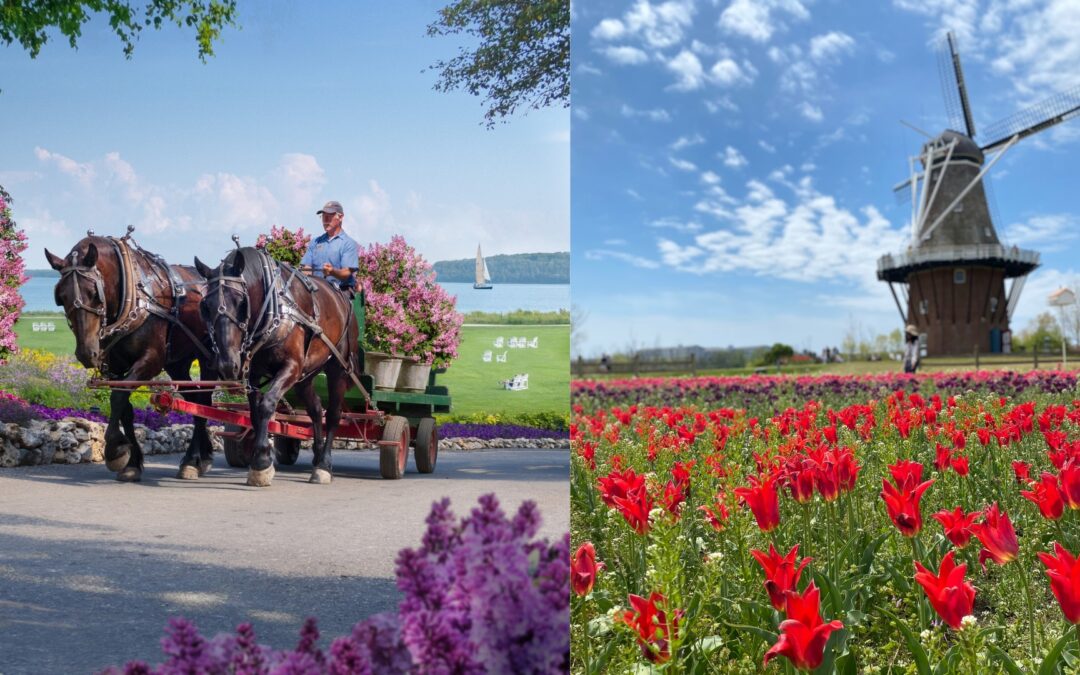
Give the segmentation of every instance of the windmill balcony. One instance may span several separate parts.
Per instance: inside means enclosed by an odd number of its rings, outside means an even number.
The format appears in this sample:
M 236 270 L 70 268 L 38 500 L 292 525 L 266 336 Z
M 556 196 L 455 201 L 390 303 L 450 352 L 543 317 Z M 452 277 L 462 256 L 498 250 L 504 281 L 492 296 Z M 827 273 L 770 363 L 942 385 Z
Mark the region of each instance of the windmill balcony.
M 990 245 L 939 246 L 916 248 L 900 254 L 887 254 L 878 259 L 877 276 L 879 280 L 894 282 L 902 282 L 913 272 L 924 269 L 946 266 L 983 266 L 1005 268 L 1005 277 L 1014 277 L 1026 274 L 1038 266 L 1040 257 L 1038 252 L 1021 249 L 1015 246 L 1008 247 L 998 244 Z

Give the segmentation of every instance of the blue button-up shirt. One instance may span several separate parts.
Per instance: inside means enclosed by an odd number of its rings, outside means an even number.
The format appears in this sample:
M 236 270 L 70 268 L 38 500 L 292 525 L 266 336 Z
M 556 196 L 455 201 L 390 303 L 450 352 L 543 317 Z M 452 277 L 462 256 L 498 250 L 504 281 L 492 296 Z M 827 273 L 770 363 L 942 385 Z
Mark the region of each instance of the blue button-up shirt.
M 358 264 L 358 248 L 357 243 L 342 231 L 332 238 L 325 233 L 314 239 L 309 245 L 301 261 L 301 265 L 311 265 L 315 276 L 325 277 L 322 268 L 325 263 L 329 263 L 335 268 L 356 268 Z M 341 280 L 331 277 L 326 280 L 337 286 L 344 288 L 351 288 L 355 286 L 355 275 L 347 280 Z

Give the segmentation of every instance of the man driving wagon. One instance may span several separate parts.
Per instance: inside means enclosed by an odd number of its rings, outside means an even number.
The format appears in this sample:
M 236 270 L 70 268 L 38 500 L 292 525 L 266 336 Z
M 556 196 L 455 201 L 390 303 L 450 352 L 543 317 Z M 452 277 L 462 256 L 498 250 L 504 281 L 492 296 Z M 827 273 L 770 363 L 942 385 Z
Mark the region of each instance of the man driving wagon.
M 323 278 L 341 290 L 352 294 L 356 288 L 355 272 L 359 257 L 358 244 L 344 232 L 342 225 L 344 216 L 340 202 L 331 200 L 327 202 L 316 214 L 321 216 L 324 233 L 313 240 L 307 249 L 300 263 L 301 269 Z

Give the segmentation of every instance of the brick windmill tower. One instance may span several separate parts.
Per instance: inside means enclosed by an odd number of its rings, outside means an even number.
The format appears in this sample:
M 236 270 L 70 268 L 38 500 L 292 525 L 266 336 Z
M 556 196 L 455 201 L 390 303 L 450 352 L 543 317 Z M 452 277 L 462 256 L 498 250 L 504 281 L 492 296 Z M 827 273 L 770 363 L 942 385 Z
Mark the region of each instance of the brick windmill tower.
M 896 189 L 910 189 L 912 209 L 912 240 L 904 253 L 883 255 L 878 261 L 877 278 L 888 283 L 904 324 L 915 325 L 928 355 L 969 354 L 976 348 L 982 353 L 1007 351 L 1010 341 L 1009 322 L 1028 274 L 1039 265 L 1039 253 L 1003 244 L 995 231 L 983 183 L 984 176 L 1007 151 L 1020 140 L 1080 114 L 1080 87 L 1064 92 L 990 126 L 985 136 L 992 140 L 981 145 L 974 140 L 976 132 L 953 35 L 949 34 L 942 55 L 943 88 L 952 128 L 923 144 L 920 155 L 911 158 L 911 177 Z

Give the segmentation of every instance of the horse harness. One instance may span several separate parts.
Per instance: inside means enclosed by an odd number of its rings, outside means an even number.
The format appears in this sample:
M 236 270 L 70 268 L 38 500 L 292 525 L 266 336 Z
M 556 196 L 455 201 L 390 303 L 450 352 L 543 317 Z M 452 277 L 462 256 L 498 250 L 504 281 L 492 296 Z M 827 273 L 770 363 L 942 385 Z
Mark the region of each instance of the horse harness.
M 105 237 L 112 246 L 119 262 L 121 299 L 114 320 L 109 322 L 104 289 L 104 281 L 96 265 L 89 267 L 77 265 L 77 252 L 72 252 L 70 264 L 60 270 L 61 283 L 69 277 L 72 281 L 75 308 L 95 314 L 100 318 L 98 337 L 103 359 L 103 371 L 108 373 L 107 355 L 121 340 L 138 330 L 152 314 L 170 324 L 166 340 L 166 353 L 171 352 L 172 327 L 179 327 L 208 361 L 213 357 L 202 342 L 179 318 L 180 309 L 187 292 L 185 283 L 176 271 L 162 258 L 141 248 L 130 238 L 133 228 L 129 226 L 127 234 L 121 238 Z M 83 299 L 77 276 L 92 281 L 101 300 L 101 307 L 90 306 Z M 163 305 L 152 291 L 156 282 L 167 285 L 171 306 Z M 136 255 L 146 262 L 153 273 L 153 278 L 148 274 L 145 266 L 136 261 Z M 134 280 L 134 290 L 128 287 Z
M 218 314 L 214 321 L 223 316 L 236 325 L 244 336 L 240 349 L 241 365 L 241 379 L 247 381 L 253 356 L 268 344 L 284 325 L 286 335 L 294 326 L 299 325 L 321 340 L 344 369 L 369 404 L 371 400 L 349 361 L 342 356 L 342 345 L 348 338 L 348 324 L 353 314 L 352 304 L 346 301 L 347 311 L 342 333 L 337 344 L 331 341 L 319 323 L 320 316 L 319 305 L 314 296 L 320 289 L 309 277 L 291 266 L 275 261 L 264 250 L 256 249 L 262 269 L 264 299 L 253 321 L 250 301 L 244 276 L 226 276 L 223 269 L 224 261 L 219 265 L 219 273 L 209 280 L 205 300 L 218 295 Z M 240 318 L 225 303 L 223 288 L 229 288 L 243 295 L 248 302 L 248 318 Z M 312 296 L 312 316 L 307 315 L 299 306 L 293 294 L 291 283 L 297 279 Z M 212 351 L 218 355 L 219 348 L 216 342 L 214 325 L 209 327 Z M 297 381 L 303 381 L 319 369 L 302 373 Z

